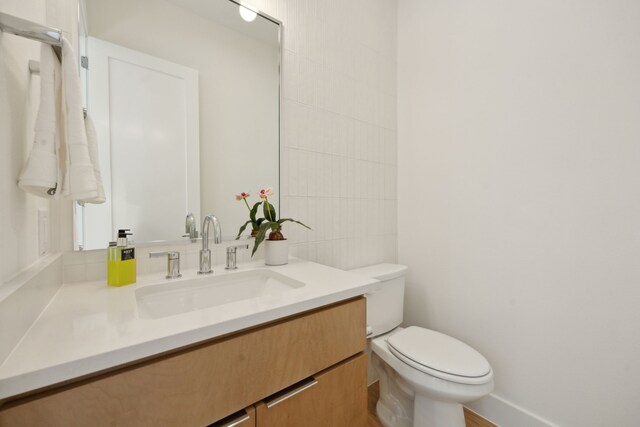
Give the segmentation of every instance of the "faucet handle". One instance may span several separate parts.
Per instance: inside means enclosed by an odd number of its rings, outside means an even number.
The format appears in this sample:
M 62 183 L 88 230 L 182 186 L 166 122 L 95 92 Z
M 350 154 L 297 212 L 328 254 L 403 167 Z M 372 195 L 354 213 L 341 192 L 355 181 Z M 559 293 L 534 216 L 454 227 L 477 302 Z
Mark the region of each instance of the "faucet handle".
M 237 269 L 236 260 L 236 249 L 248 249 L 250 245 L 246 244 L 239 245 L 227 246 L 226 266 L 225 269 L 230 270 Z
M 165 277 L 168 279 L 180 278 L 182 276 L 180 272 L 180 253 L 177 251 L 164 251 L 162 252 L 150 252 L 148 257 L 153 258 L 167 256 L 167 274 Z

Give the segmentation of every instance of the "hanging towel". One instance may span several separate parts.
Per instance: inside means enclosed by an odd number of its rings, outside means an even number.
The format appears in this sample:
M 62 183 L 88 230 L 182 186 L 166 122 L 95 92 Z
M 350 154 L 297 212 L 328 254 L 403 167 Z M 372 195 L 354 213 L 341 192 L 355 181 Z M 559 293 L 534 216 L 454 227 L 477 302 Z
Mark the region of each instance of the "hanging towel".
M 34 127 L 34 139 L 33 146 L 18 181 L 19 188 L 29 193 L 48 198 L 53 198 L 56 192 L 57 184 L 60 180 L 57 151 L 60 142 L 59 125 L 58 120 L 60 89 L 60 65 L 51 46 L 45 44 L 41 46 L 40 71 L 40 92 L 41 100 Z
M 64 139 L 65 143 L 59 153 L 63 160 L 62 196 L 66 199 L 85 201 L 100 200 L 101 196 L 98 189 L 98 183 L 100 179 L 96 177 L 97 167 L 93 165 L 89 151 L 87 135 L 83 115 L 79 76 L 77 66 L 77 58 L 69 41 L 63 37 L 62 42 L 62 108 Z
M 35 125 L 35 133 L 33 146 L 18 182 L 19 187 L 25 191 L 45 198 L 62 198 L 92 203 L 105 203 L 105 196 L 99 166 L 97 140 L 93 123 L 88 119 L 86 126 L 82 107 L 79 76 L 77 70 L 77 58 L 68 40 L 62 37 L 62 65 L 58 60 L 51 46 L 43 44 L 41 48 L 40 76 L 41 80 L 41 99 Z
M 84 119 L 87 137 L 90 159 L 93 166 L 97 185 L 97 197 L 92 199 L 86 199 L 85 202 L 96 204 L 104 203 L 106 200 L 100 171 L 96 130 L 92 120 L 88 114 L 86 114 Z

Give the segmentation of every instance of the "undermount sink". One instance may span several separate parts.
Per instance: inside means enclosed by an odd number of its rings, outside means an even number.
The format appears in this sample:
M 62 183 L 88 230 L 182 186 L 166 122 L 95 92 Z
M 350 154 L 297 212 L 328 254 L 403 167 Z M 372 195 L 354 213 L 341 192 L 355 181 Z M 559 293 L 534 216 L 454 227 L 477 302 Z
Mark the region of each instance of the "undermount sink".
M 169 281 L 137 288 L 135 292 L 140 318 L 160 318 L 252 299 L 257 303 L 261 301 L 277 299 L 285 295 L 288 291 L 305 286 L 303 282 L 298 281 L 268 269 L 258 269 L 241 272 L 199 277 L 189 280 Z

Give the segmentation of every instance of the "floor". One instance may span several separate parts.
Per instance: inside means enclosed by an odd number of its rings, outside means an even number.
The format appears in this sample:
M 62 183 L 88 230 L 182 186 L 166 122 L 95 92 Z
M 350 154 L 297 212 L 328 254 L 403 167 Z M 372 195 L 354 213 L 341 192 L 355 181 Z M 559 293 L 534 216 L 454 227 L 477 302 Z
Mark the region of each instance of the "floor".
M 368 427 L 383 427 L 383 426 L 377 416 L 375 407 L 379 394 L 379 388 L 377 382 L 368 387 Z M 464 410 L 465 414 L 465 421 L 466 427 L 497 427 L 496 425 L 490 422 L 471 411 L 465 408 Z

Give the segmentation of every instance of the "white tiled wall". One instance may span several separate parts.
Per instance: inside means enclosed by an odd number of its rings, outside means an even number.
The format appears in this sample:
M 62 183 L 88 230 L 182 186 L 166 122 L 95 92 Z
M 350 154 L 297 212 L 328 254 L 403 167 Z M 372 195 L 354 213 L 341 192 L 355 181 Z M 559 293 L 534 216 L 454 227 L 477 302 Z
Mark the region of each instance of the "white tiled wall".
M 157 273 L 159 278 L 167 271 L 167 256 L 150 258 L 149 253 L 154 252 L 178 251 L 180 255 L 180 265 L 181 271 L 199 268 L 199 255 L 202 243 L 198 241 L 194 243 L 188 242 L 171 245 L 164 245 L 156 244 L 143 247 L 136 247 L 135 253 L 136 257 L 136 269 L 138 275 Z M 107 253 L 105 249 L 80 252 L 66 251 L 63 256 L 64 276 L 65 283 L 99 280 L 107 280 L 107 267 L 106 263 Z M 239 245 L 248 242 L 244 241 L 237 241 L 225 242 L 219 245 L 210 244 L 209 248 L 212 252 L 212 265 L 224 265 L 226 258 L 226 246 Z M 251 261 L 250 250 L 238 250 L 236 258 L 238 265 Z M 263 257 L 261 247 L 255 257 Z
M 298 219 L 313 227 L 313 232 L 296 225 L 285 224 L 283 228 L 286 236 L 292 240 L 292 255 L 341 268 L 350 268 L 378 262 L 396 260 L 396 177 L 397 173 L 396 90 L 396 0 L 305 1 L 293 0 L 265 0 L 252 2 L 255 6 L 282 21 L 284 25 L 281 182 L 283 216 Z

